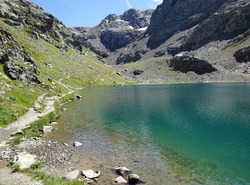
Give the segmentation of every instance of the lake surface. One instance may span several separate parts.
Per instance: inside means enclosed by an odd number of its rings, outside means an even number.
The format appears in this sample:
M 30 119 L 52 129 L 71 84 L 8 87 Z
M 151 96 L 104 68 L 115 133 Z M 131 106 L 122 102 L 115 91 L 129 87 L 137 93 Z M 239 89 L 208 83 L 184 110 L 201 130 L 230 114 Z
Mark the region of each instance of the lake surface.
M 189 84 L 167 85 L 142 85 L 118 87 L 90 88 L 82 90 L 83 99 L 64 106 L 68 109 L 58 120 L 58 130 L 45 136 L 48 138 L 71 144 L 74 140 L 82 142 L 83 146 L 74 150 L 72 165 L 83 170 L 90 168 L 103 171 L 99 184 L 112 184 L 116 176 L 111 168 L 121 165 L 129 168 L 140 176 L 142 180 L 148 184 L 164 185 L 169 184 L 250 184 L 250 83 L 215 83 L 213 84 Z

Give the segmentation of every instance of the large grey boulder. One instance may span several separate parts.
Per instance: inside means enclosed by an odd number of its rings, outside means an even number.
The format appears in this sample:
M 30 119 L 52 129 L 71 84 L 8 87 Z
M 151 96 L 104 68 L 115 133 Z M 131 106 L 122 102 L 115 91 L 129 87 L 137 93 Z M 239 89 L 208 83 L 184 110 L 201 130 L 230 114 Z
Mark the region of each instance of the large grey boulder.
M 19 165 L 19 169 L 21 170 L 30 168 L 32 164 L 34 164 L 36 161 L 37 157 L 38 156 L 29 154 L 23 153 L 18 154 L 20 155 L 15 156 L 13 163 Z
M 249 62 L 250 60 L 250 46 L 243 48 L 236 51 L 234 55 L 235 59 L 236 57 L 237 62 Z
M 194 57 L 186 56 L 181 56 L 179 57 L 175 57 L 170 60 L 170 62 L 169 66 L 175 70 L 178 71 L 185 73 L 192 71 L 199 75 L 205 74 L 206 73 L 210 73 L 216 71 L 217 69 L 212 66 L 212 65 L 205 60 L 202 60 Z

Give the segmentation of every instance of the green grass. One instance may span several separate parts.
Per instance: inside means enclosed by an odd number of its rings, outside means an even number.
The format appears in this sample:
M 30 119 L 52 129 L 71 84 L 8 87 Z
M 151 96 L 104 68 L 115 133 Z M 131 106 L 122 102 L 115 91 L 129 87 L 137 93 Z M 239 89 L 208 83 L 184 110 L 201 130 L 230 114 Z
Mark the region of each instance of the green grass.
M 42 163 L 40 162 L 34 162 L 36 163 L 32 164 L 30 168 L 33 170 L 41 169 L 42 167 Z
M 63 102 L 67 102 L 69 100 L 74 100 L 76 96 L 75 94 L 69 94 L 65 95 L 64 97 L 62 97 L 60 101 L 63 103 Z
M 20 166 L 18 164 L 14 164 L 12 167 L 12 172 L 14 173 L 19 171 L 20 170 Z
M 0 127 L 4 127 L 10 123 L 17 120 L 19 117 L 27 112 L 29 108 L 33 107 L 36 100 L 41 94 L 45 93 L 49 94 L 47 96 L 61 95 L 68 92 L 68 89 L 61 85 L 60 85 L 59 81 L 67 85 L 72 89 L 82 87 L 101 86 L 127 84 L 134 83 L 116 74 L 116 71 L 107 67 L 100 61 L 98 56 L 86 48 L 83 48 L 83 52 L 88 53 L 88 56 L 83 55 L 76 52 L 71 48 L 69 47 L 68 51 L 61 51 L 54 45 L 45 41 L 40 38 L 37 40 L 31 38 L 29 33 L 5 24 L 0 18 L 0 28 L 10 33 L 16 42 L 10 41 L 0 46 L 0 48 L 7 48 L 15 46 L 23 47 L 27 52 L 36 62 L 41 73 L 39 79 L 52 89 L 49 91 L 46 89 L 35 86 L 28 86 L 23 83 L 6 79 L 0 75 L 0 82 L 9 85 L 10 90 L 2 84 L 0 84 L 0 92 L 4 92 L 6 94 L 0 95 Z M 3 64 L 0 64 L 0 72 L 4 75 Z M 47 80 L 48 78 L 53 78 L 53 83 Z M 52 64 L 53 68 L 50 68 L 46 63 Z M 21 65 L 25 65 L 17 61 L 13 61 Z M 39 111 L 41 111 L 45 108 L 43 106 Z
M 15 136 L 13 140 L 12 141 L 11 146 L 13 147 L 20 144 L 21 140 L 21 136 Z
M 10 82 L 11 90 L 7 90 L 2 86 L 0 87 L 0 91 L 4 91 L 5 93 L 4 95 L 0 96 L 0 126 L 4 126 L 11 122 L 15 121 L 16 120 L 22 115 L 26 112 L 27 112 L 30 107 L 34 106 L 34 104 L 38 96 L 41 95 L 44 90 L 38 87 L 34 87 L 22 86 L 24 87 L 15 86 L 14 82 Z M 36 92 L 34 92 L 30 90 L 31 88 L 35 91 Z
M 72 181 L 64 179 L 62 179 L 48 175 L 44 172 L 29 170 L 26 172 L 36 180 L 41 181 L 42 181 L 43 184 L 48 185 L 83 185 L 84 183 L 85 182 L 81 182 L 77 180 Z
M 42 118 L 30 124 L 30 126 L 24 129 L 23 128 L 24 136 L 25 136 L 29 138 L 33 137 L 37 137 L 40 136 L 40 132 L 43 128 L 45 126 L 49 125 L 49 123 L 56 121 L 57 117 L 61 114 L 61 107 L 59 102 L 57 100 L 54 105 L 55 109 L 55 111 L 48 114 Z

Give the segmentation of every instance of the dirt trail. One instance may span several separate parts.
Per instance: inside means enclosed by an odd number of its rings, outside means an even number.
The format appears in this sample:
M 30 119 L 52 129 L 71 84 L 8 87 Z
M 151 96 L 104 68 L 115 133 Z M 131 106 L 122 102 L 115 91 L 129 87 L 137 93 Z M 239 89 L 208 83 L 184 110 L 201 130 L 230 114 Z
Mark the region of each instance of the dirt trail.
M 34 180 L 30 177 L 24 174 L 20 173 L 12 173 L 11 169 L 6 167 L 1 169 L 0 170 L 0 183 L 6 185 L 43 185 L 43 183 L 39 181 Z
M 16 121 L 7 126 L 8 127 L 2 128 L 0 130 L 0 143 L 9 139 L 11 134 L 16 132 L 19 130 L 24 128 L 33 122 L 37 120 L 51 112 L 54 111 L 54 103 L 56 99 L 57 101 L 57 97 L 53 97 L 49 99 L 48 99 L 46 103 L 46 106 L 43 112 L 40 113 L 35 111 L 34 107 L 30 108 L 27 113 L 22 116 Z M 43 97 L 47 94 L 42 94 L 42 95 L 38 97 L 38 99 L 35 104 L 35 108 L 36 106 L 37 108 L 40 106 L 40 102 L 45 98 Z

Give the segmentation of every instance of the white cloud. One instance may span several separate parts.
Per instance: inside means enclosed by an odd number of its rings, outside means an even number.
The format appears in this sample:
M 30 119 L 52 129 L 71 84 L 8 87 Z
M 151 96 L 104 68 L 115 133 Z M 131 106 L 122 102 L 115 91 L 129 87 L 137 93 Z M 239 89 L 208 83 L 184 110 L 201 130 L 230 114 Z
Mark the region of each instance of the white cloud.
M 162 3 L 164 1 L 162 0 L 152 0 L 155 2 Z
M 129 8 L 133 8 L 132 7 L 129 1 L 127 0 L 125 0 L 125 1 Z

